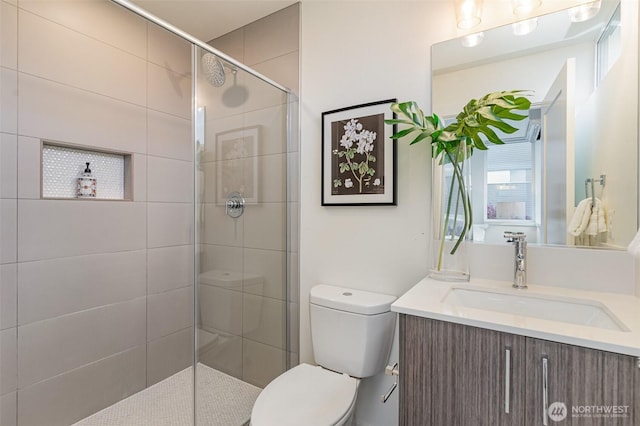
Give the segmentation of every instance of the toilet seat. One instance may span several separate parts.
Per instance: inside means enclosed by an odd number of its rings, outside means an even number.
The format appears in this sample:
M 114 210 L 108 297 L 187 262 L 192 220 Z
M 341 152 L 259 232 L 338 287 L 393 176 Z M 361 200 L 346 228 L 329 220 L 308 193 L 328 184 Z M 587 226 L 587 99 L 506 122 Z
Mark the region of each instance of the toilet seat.
M 312 366 L 308 364 L 301 364 L 284 373 L 268 384 L 258 397 L 252 411 L 251 420 L 251 426 L 318 426 L 341 425 L 351 413 L 355 404 L 358 384 L 358 380 L 347 375 L 330 371 L 318 366 Z

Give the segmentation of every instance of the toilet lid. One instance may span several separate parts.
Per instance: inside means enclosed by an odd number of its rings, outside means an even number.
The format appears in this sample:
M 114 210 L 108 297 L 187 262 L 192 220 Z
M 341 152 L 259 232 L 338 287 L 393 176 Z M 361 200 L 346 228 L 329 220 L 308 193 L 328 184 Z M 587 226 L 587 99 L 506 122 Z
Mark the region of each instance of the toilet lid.
M 308 364 L 301 364 L 274 379 L 261 393 L 258 397 L 252 411 L 251 420 L 251 426 L 325 426 L 335 424 L 345 416 L 355 401 L 357 389 L 357 379 Z

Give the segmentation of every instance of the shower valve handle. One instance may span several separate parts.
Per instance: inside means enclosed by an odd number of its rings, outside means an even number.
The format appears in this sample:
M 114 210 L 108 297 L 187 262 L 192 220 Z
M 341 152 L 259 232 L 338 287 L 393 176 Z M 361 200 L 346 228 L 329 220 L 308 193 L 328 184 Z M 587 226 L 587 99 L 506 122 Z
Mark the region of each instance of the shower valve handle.
M 239 217 L 244 213 L 245 205 L 245 200 L 239 192 L 233 192 L 229 194 L 225 204 L 226 208 L 226 214 L 231 217 L 235 219 Z

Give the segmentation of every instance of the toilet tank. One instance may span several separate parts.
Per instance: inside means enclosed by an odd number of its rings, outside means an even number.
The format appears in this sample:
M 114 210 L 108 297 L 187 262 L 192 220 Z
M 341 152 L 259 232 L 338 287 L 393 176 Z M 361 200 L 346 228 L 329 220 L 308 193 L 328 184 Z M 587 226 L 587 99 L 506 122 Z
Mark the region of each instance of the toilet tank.
M 388 360 L 392 344 L 396 320 L 396 314 L 390 311 L 390 305 L 396 298 L 395 296 L 326 285 L 317 285 L 312 288 L 310 294 L 310 313 L 311 333 L 314 355 L 316 363 L 328 369 L 347 374 L 353 377 L 362 378 L 375 375 L 383 370 Z

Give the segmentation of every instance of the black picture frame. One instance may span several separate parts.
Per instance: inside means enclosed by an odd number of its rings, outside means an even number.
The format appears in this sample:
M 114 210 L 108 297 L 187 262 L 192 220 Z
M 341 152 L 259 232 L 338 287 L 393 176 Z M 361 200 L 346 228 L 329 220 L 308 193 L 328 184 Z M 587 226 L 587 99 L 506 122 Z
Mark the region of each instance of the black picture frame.
M 389 99 L 328 111 L 322 113 L 322 149 L 321 206 L 330 206 L 397 205 L 397 144 L 390 138 L 396 131 L 396 125 L 385 124 L 383 120 L 396 118 L 390 107 L 397 99 Z

